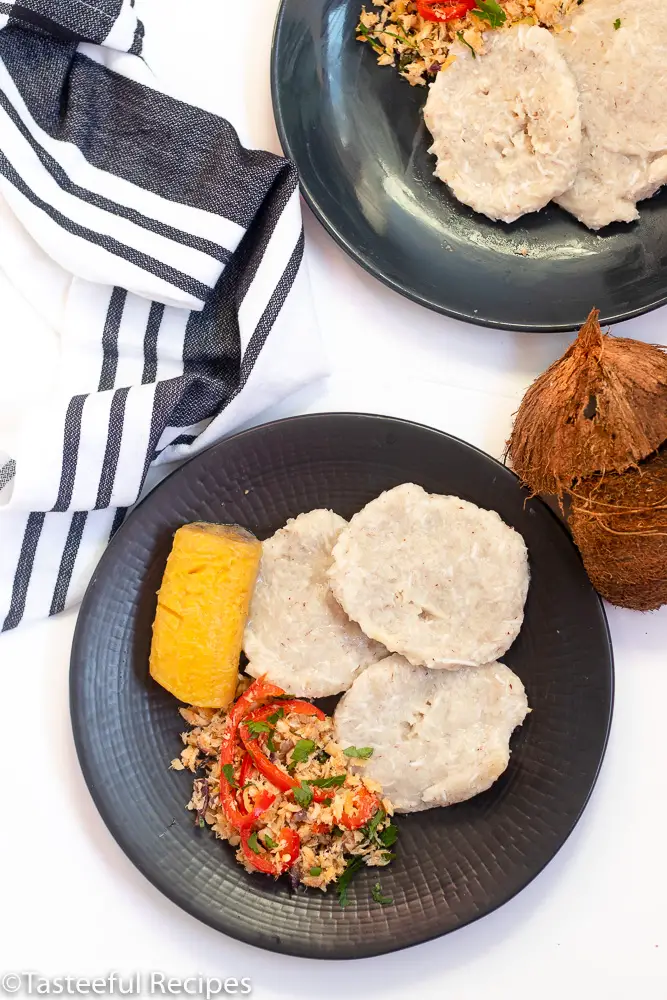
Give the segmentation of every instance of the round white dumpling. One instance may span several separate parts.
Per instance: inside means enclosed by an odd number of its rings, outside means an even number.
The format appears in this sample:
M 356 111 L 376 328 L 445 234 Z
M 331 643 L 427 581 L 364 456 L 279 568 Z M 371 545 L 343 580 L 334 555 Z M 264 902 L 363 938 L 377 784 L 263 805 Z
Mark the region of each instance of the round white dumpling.
M 581 124 L 577 84 L 551 33 L 546 28 L 524 26 L 485 34 L 485 52 L 476 58 L 464 44 L 454 45 L 455 61 L 440 72 L 432 84 L 424 111 L 424 120 L 434 139 L 430 150 L 437 158 L 435 175 L 449 186 L 458 200 L 493 219 L 510 223 L 527 213 L 541 209 L 571 186 L 578 171 L 581 147 Z
M 348 689 L 359 672 L 388 653 L 385 649 L 365 636 L 355 622 L 350 621 L 330 592 L 327 574 L 332 562 L 332 547 L 347 524 L 343 518 L 329 510 L 315 510 L 291 520 L 263 544 L 260 566 L 244 637 L 244 650 L 250 662 L 246 670 L 253 678 L 266 674 L 269 680 L 294 695 L 311 698 L 329 696 Z
M 496 512 L 482 509 L 458 497 L 427 494 L 420 486 L 405 483 L 382 494 L 353 517 L 335 544 L 329 578 L 333 592 L 348 616 L 359 624 L 364 633 L 391 651 L 403 654 L 411 663 L 436 668 L 458 668 L 461 664 L 480 665 L 496 659 L 508 649 L 521 629 L 529 581 L 527 550 L 522 536 L 504 523 Z
M 374 752 L 363 769 L 364 775 L 379 783 L 397 812 L 408 813 L 464 801 L 488 789 L 507 768 L 510 754 L 509 741 L 513 730 L 523 722 L 529 709 L 522 681 L 504 664 L 496 662 L 477 667 L 463 667 L 456 671 L 435 671 L 413 666 L 400 656 L 394 655 L 367 669 L 340 701 L 334 716 L 336 741 L 342 746 L 372 747 Z

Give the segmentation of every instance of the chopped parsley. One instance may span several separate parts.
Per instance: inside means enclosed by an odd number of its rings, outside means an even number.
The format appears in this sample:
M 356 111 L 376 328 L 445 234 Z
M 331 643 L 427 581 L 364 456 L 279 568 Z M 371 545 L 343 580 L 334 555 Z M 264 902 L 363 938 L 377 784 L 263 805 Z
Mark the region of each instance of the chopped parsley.
M 227 781 L 231 787 L 235 788 L 239 787 L 234 777 L 234 771 L 233 766 L 230 762 L 222 766 L 222 772 Z
M 316 747 L 315 741 L 308 739 L 300 739 L 295 745 L 291 756 L 289 768 L 292 769 L 299 763 L 306 762 Z
M 375 748 L 367 747 L 358 748 L 354 746 L 350 746 L 342 752 L 348 757 L 363 759 L 369 759 L 373 754 Z
M 377 836 L 384 846 L 389 847 L 393 846 L 396 842 L 398 834 L 398 829 L 394 824 L 390 824 L 389 826 L 380 832 Z
M 473 58 L 476 58 L 476 52 L 474 48 L 465 38 L 462 31 L 460 29 L 457 33 L 457 37 L 461 43 L 468 47 L 471 53 Z
M 621 26 L 622 22 L 620 18 L 618 18 L 614 21 L 613 25 L 615 30 L 619 30 Z
M 382 905 L 388 905 L 393 903 L 393 897 L 383 896 L 382 893 L 380 882 L 376 882 L 372 889 L 372 896 L 374 901 Z
M 496 0 L 477 0 L 477 7 L 472 10 L 472 14 L 481 19 L 487 21 L 492 28 L 499 28 L 505 23 L 507 16 L 505 12 Z
M 262 733 L 267 732 L 267 733 L 271 732 L 271 727 L 266 722 L 260 721 L 250 721 L 245 724 L 248 732 L 252 737 L 257 738 Z
M 316 867 L 312 867 L 309 871 L 309 875 L 312 877 L 316 877 L 320 875 L 323 869 L 319 866 L 314 866 Z
M 278 846 L 276 842 L 270 837 L 267 833 L 264 837 L 264 842 L 265 846 L 269 849 L 274 849 Z
M 358 856 L 349 859 L 346 868 L 339 878 L 336 884 L 336 890 L 338 894 L 340 906 L 343 908 L 349 905 L 348 891 L 350 882 L 354 876 L 364 864 L 363 858 Z
M 256 854 L 260 854 L 260 848 L 257 837 L 257 833 L 253 832 L 248 839 L 247 843 L 251 850 Z
M 309 783 L 314 786 L 321 788 L 327 788 L 341 786 L 343 785 L 346 779 L 346 775 L 344 773 L 329 777 L 311 780 Z
M 361 832 L 363 833 L 365 838 L 371 841 L 376 837 L 377 829 L 386 817 L 386 813 L 383 808 L 379 808 L 373 816 L 367 825 L 363 827 Z
M 293 789 L 294 799 L 302 808 L 307 808 L 312 801 L 313 797 L 312 789 L 308 783 L 304 781 L 298 786 Z
M 273 725 L 275 725 L 279 719 L 283 718 L 285 714 L 284 709 L 281 706 L 278 710 L 271 715 L 267 717 L 267 722 Z

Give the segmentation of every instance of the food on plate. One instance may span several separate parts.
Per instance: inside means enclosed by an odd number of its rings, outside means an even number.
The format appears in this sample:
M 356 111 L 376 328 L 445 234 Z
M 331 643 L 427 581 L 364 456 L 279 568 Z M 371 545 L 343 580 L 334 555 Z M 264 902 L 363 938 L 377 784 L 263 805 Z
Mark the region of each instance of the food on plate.
M 590 228 L 597 230 L 615 221 L 630 222 L 638 218 L 637 202 L 652 196 L 667 180 L 667 90 L 663 85 L 667 53 L 667 29 L 664 0 L 586 0 L 575 12 L 557 37 L 560 48 L 577 81 L 581 97 L 584 146 L 579 171 L 572 187 L 557 199 L 558 203 Z
M 354 516 L 335 544 L 329 577 L 333 593 L 349 616 L 359 623 L 365 633 L 416 665 L 457 670 L 462 664 L 481 665 L 496 659 L 508 649 L 521 629 L 529 579 L 527 551 L 522 536 L 504 523 L 496 512 L 482 509 L 457 497 L 430 494 L 416 484 L 404 484 L 382 494 Z
M 386 866 L 392 859 L 397 832 L 390 819 L 394 809 L 377 782 L 364 776 L 364 765 L 374 753 L 364 740 L 359 746 L 339 745 L 334 739 L 332 719 L 311 703 L 290 697 L 280 688 L 261 678 L 247 687 L 241 679 L 238 698 L 228 712 L 197 708 L 180 709 L 190 728 L 182 737 L 186 747 L 171 765 L 176 769 L 204 770 L 204 775 L 195 779 L 190 806 L 200 827 L 210 826 L 215 834 L 235 847 L 237 860 L 250 872 L 261 872 L 275 877 L 288 872 L 293 883 L 321 889 L 336 881 L 342 906 L 347 902 L 347 885 L 353 873 L 364 866 Z
M 460 201 L 492 219 L 510 223 L 529 212 L 538 211 L 572 185 L 580 165 L 581 127 L 577 86 L 557 46 L 554 36 L 542 27 L 520 26 L 508 31 L 490 33 L 482 59 L 459 41 L 452 49 L 456 61 L 435 78 L 424 109 L 424 120 L 434 139 L 429 151 L 437 157 L 436 176 L 447 184 Z
M 182 526 L 176 531 L 158 596 L 150 659 L 150 673 L 155 680 L 180 700 L 192 705 L 226 709 L 234 697 L 244 629 L 250 600 L 260 560 L 261 544 L 249 531 L 236 525 L 224 525 L 199 522 Z
M 509 741 L 513 730 L 522 724 L 529 710 L 525 690 L 519 678 L 504 664 L 496 662 L 477 667 L 463 667 L 454 671 L 437 671 L 413 666 L 397 654 L 382 663 L 368 668 L 339 702 L 334 716 L 336 740 L 342 745 L 367 740 L 375 749 L 362 773 L 381 784 L 397 812 L 408 813 L 464 801 L 488 789 L 507 768 L 510 754 Z
M 376 10 L 362 8 L 356 37 L 373 48 L 380 65 L 392 65 L 413 85 L 432 81 L 424 117 L 434 139 L 431 150 L 437 157 L 436 173 L 461 201 L 495 220 L 509 222 L 545 206 L 552 199 L 593 231 L 615 222 L 630 222 L 638 218 L 637 203 L 651 196 L 667 182 L 667 93 L 660 83 L 667 55 L 667 27 L 662 0 L 465 0 L 375 0 Z
M 380 66 L 394 66 L 411 85 L 423 85 L 434 78 L 439 71 L 454 62 L 454 55 L 449 53 L 452 45 L 458 41 L 481 55 L 485 50 L 486 31 L 518 24 L 539 24 L 549 27 L 560 22 L 565 12 L 576 4 L 576 0 L 492 0 L 480 3 L 475 0 L 436 3 L 432 0 L 374 0 L 373 4 L 362 8 L 357 30 L 357 39 L 373 48 Z
M 348 522 L 330 510 L 315 510 L 291 520 L 264 543 L 259 573 L 245 630 L 244 649 L 249 661 L 247 672 L 254 677 L 265 675 L 271 681 L 302 697 L 324 697 L 346 690 L 360 671 L 387 654 L 386 649 L 363 634 L 359 626 L 348 618 L 330 592 L 327 575 L 332 562 L 332 548 Z
M 573 537 L 580 550 L 591 581 L 601 595 L 614 604 L 638 610 L 653 610 L 667 603 L 667 522 L 664 511 L 667 494 L 667 352 L 662 348 L 638 341 L 602 334 L 597 310 L 593 310 L 575 342 L 528 390 L 517 413 L 506 452 L 514 469 L 534 492 L 556 495 L 569 514 Z

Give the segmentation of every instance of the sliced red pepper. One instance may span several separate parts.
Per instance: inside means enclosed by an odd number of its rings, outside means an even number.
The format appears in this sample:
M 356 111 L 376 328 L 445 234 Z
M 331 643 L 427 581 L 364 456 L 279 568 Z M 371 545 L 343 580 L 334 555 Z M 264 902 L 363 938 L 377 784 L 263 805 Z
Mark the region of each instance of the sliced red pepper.
M 223 770 L 228 765 L 234 767 L 238 736 L 238 727 L 243 718 L 257 707 L 263 701 L 281 696 L 284 692 L 281 688 L 267 682 L 263 676 L 253 682 L 235 704 L 230 712 L 221 744 L 220 765 L 220 800 L 223 811 L 229 823 L 239 829 L 244 826 L 248 814 L 239 810 L 234 796 L 232 787 Z
M 238 781 L 240 791 L 242 791 L 244 787 L 256 771 L 251 756 L 246 752 L 242 760 Z
M 300 840 L 298 834 L 290 828 L 286 827 L 281 830 L 279 837 L 279 854 L 276 860 L 267 852 L 256 854 L 248 844 L 251 833 L 246 830 L 241 831 L 241 840 L 243 852 L 251 865 L 258 871 L 276 876 L 281 875 L 294 864 L 300 854 Z M 288 859 L 284 861 L 284 855 L 288 855 Z
M 317 835 L 329 832 L 332 828 L 331 824 L 321 823 L 314 823 L 311 827 L 312 833 Z
M 435 22 L 446 22 L 451 20 L 463 18 L 468 12 L 476 7 L 476 0 L 417 0 L 417 12 L 423 19 Z
M 340 825 L 352 830 L 359 829 L 367 824 L 380 807 L 381 803 L 377 796 L 362 785 L 352 793 L 353 797 L 351 810 L 346 803 L 340 821 Z
M 287 792 L 299 786 L 299 782 L 280 766 L 272 762 L 259 746 L 259 740 L 249 734 L 246 727 L 249 722 L 259 721 L 271 714 L 270 709 L 275 711 L 275 707 L 267 705 L 247 716 L 239 728 L 241 738 L 256 767 L 272 785 L 281 791 Z M 331 795 L 330 790 L 312 787 L 313 801 L 320 802 Z M 312 710 L 301 714 L 311 714 L 326 717 L 319 709 L 307 702 L 293 702 L 307 707 Z M 282 704 L 287 705 L 294 704 L 288 701 Z

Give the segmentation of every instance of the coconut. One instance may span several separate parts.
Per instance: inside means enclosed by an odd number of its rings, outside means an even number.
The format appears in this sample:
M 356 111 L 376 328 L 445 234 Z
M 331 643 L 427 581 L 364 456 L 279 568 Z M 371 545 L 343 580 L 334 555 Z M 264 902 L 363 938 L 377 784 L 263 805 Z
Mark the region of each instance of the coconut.
M 667 438 L 667 353 L 660 347 L 629 339 L 612 337 L 602 332 L 598 321 L 599 311 L 593 310 L 576 339 L 563 356 L 533 383 L 527 392 L 517 413 L 506 453 L 515 471 L 534 492 L 560 495 L 580 480 L 600 473 L 621 472 L 633 467 L 657 450 Z
M 667 449 L 663 449 L 636 468 L 620 473 L 611 473 L 582 480 L 571 493 L 570 524 L 574 538 L 581 552 L 586 570 L 596 590 L 613 604 L 641 611 L 653 610 L 667 603 Z

